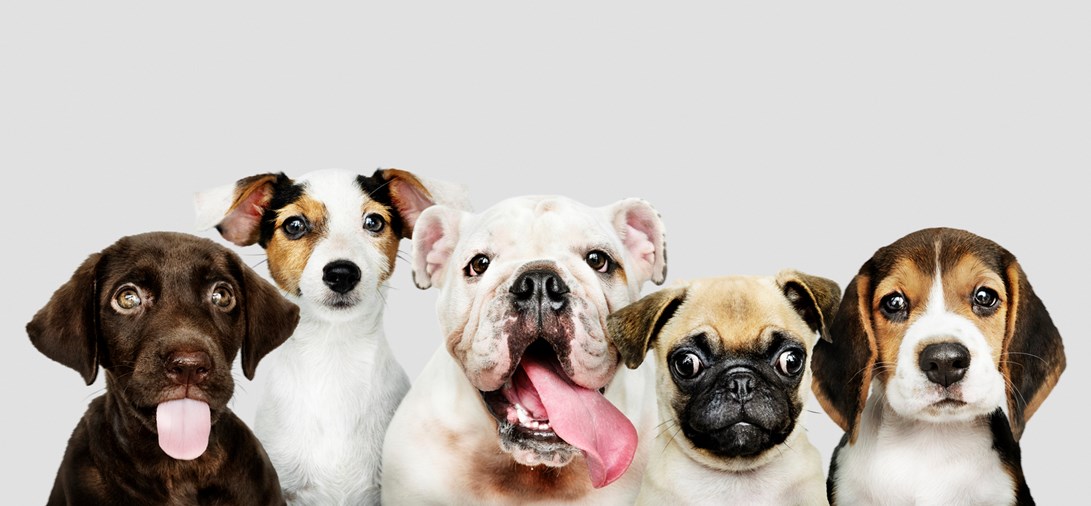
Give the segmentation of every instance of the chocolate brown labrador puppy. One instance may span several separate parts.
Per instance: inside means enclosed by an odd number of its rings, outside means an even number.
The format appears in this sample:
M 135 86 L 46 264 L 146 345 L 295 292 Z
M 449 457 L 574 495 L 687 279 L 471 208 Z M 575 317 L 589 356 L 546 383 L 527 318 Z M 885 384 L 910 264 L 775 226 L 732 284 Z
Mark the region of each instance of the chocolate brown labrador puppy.
M 160 232 L 125 237 L 101 252 L 91 255 L 26 326 L 33 345 L 48 357 L 79 372 L 88 385 L 93 384 L 100 366 L 107 371 L 106 394 L 94 399 L 70 438 L 48 504 L 284 504 L 278 478 L 259 442 L 226 405 L 234 390 L 230 364 L 241 349 L 243 374 L 251 380 L 259 360 L 291 335 L 298 322 L 298 310 L 229 250 L 213 242 L 185 234 Z

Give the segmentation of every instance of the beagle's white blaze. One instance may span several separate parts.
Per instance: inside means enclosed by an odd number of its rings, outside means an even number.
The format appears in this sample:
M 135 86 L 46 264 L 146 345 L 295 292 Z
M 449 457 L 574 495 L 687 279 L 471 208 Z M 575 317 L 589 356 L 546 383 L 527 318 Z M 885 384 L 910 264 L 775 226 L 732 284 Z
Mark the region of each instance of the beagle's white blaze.
M 992 360 L 991 348 L 981 330 L 972 321 L 948 308 L 944 297 L 943 276 L 937 261 L 934 280 L 923 315 L 909 327 L 899 347 L 895 373 L 885 388 L 886 397 L 891 407 L 899 414 L 906 417 L 933 422 L 966 421 L 992 412 L 1005 403 L 1005 383 L 1003 377 Z M 927 345 L 946 342 L 960 343 L 969 350 L 971 358 L 969 367 L 962 379 L 947 388 L 930 381 L 919 366 L 919 355 Z M 935 405 L 945 400 L 962 401 L 962 405 L 953 404 Z

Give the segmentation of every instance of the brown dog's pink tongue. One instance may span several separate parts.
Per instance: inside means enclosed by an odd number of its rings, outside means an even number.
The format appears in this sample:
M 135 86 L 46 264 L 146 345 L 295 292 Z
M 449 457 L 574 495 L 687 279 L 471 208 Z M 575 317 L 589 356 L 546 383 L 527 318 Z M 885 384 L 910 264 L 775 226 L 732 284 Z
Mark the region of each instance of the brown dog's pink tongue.
M 531 357 L 524 357 L 521 363 L 547 412 L 550 425 L 555 433 L 566 442 L 582 450 L 588 465 L 593 486 L 600 489 L 619 478 L 631 464 L 637 447 L 637 432 L 630 420 L 597 391 L 573 384 L 558 370 L 556 365 L 545 363 Z
M 156 414 L 159 444 L 162 450 L 171 457 L 180 460 L 190 460 L 195 459 L 204 453 L 207 448 L 211 424 L 209 407 L 207 403 L 191 399 L 185 398 L 164 402 L 158 405 Z

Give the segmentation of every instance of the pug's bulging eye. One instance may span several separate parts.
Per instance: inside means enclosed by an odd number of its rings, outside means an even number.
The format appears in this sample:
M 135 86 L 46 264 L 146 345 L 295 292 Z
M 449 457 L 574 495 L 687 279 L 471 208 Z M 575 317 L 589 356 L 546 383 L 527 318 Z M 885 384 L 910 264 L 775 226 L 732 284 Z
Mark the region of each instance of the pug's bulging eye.
M 803 370 L 805 364 L 803 353 L 799 350 L 793 349 L 789 349 L 782 352 L 776 359 L 776 369 L 782 374 L 786 376 L 794 376 L 798 374 Z
M 386 225 L 386 221 L 380 214 L 371 213 L 364 216 L 363 224 L 363 228 L 368 231 L 376 234 L 382 231 Z
M 600 250 L 594 250 L 587 253 L 585 260 L 590 267 L 597 272 L 604 273 L 608 272 L 610 268 L 612 260 L 608 254 Z
M 689 351 L 676 353 L 671 359 L 671 369 L 678 378 L 687 380 L 695 378 L 700 375 L 703 370 L 703 364 L 699 356 L 695 353 Z
M 292 216 L 283 222 L 282 229 L 289 240 L 296 240 L 302 238 L 308 231 L 309 227 L 305 218 L 301 216 Z
M 475 277 L 481 275 L 487 270 L 491 262 L 490 258 L 486 255 L 482 254 L 476 254 L 471 260 L 465 269 L 466 276 L 471 277 Z
M 212 304 L 218 308 L 226 311 L 233 308 L 235 300 L 230 288 L 222 284 L 218 284 L 210 294 L 210 300 Z

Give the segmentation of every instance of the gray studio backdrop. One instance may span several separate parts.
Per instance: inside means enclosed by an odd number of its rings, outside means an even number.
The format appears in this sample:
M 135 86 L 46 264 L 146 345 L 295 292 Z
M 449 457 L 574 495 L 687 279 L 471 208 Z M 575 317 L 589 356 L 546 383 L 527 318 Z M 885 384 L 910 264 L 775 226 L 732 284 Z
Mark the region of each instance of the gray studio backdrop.
M 1016 253 L 1065 337 L 1070 367 L 1026 430 L 1022 443 L 1026 477 L 1041 504 L 1064 504 L 1086 485 L 1085 432 L 1088 338 L 1086 170 L 1091 166 L 1091 35 L 1088 3 L 916 3 L 887 6 L 809 2 L 805 5 L 661 2 L 657 5 L 552 2 L 548 5 L 515 5 L 510 2 L 399 3 L 385 9 L 309 5 L 290 9 L 217 3 L 95 5 L 29 2 L 0 8 L 0 164 L 5 178 L 3 328 L 2 488 L 6 504 L 40 504 L 46 498 L 70 432 L 104 380 L 86 388 L 76 373 L 44 358 L 31 347 L 22 326 L 85 257 L 124 235 L 153 230 L 194 231 L 191 193 L 266 170 L 298 174 L 314 169 L 398 167 L 468 185 L 479 210 L 514 194 L 564 194 L 596 206 L 639 195 L 660 209 L 668 229 L 669 281 L 727 274 L 771 274 L 788 266 L 846 283 L 874 250 L 915 229 L 941 225 L 966 228 L 997 241 Z M 435 292 L 414 289 L 407 263 L 399 260 L 388 298 L 386 329 L 397 357 L 413 378 L 441 340 L 435 320 Z M 805 421 L 809 437 L 827 458 L 841 434 L 814 401 Z M 270 370 L 259 368 L 256 382 L 239 381 L 232 407 L 249 424 Z M 256 246 L 239 250 L 264 275 L 263 252 Z

